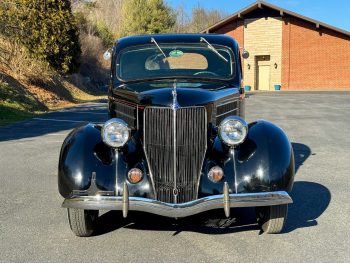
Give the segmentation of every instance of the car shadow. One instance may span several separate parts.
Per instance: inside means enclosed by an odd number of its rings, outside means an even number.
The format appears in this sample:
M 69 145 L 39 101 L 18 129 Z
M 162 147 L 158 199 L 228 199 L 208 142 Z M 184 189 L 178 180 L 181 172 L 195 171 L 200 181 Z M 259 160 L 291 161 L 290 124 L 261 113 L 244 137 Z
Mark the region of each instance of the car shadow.
M 309 157 L 311 155 L 316 155 L 316 153 L 311 153 L 311 150 L 307 145 L 299 143 L 293 142 L 291 142 L 294 154 L 295 166 L 295 173 L 296 175 L 299 169 Z
M 259 228 L 256 222 L 255 208 L 236 208 L 231 210 L 231 218 L 225 218 L 223 209 L 213 210 L 196 215 L 184 218 L 176 219 L 164 217 L 142 212 L 130 211 L 127 219 L 122 218 L 121 211 L 109 211 L 99 217 L 97 223 L 96 236 L 105 234 L 121 228 L 125 228 L 138 230 L 159 231 L 169 231 L 176 235 L 184 231 L 215 235 L 218 234 L 226 234 L 244 231 L 257 231 L 259 234 Z M 294 204 L 289 205 L 288 217 L 284 229 L 283 233 L 288 233 L 300 228 L 317 226 L 317 218 L 325 212 L 331 200 L 331 192 L 324 186 L 315 182 L 299 181 L 295 181 L 291 195 Z M 293 142 L 292 145 L 294 152 L 296 174 L 300 168 L 311 155 L 315 155 L 307 145 Z
M 287 222 L 284 228 L 284 232 L 287 233 L 299 228 L 308 227 L 317 225 L 317 218 L 322 215 L 329 205 L 331 198 L 331 193 L 328 188 L 318 183 L 305 181 L 295 181 L 291 194 L 294 203 L 288 207 L 288 217 Z M 293 152 L 294 150 L 295 168 L 295 174 L 298 179 L 298 172 L 300 168 L 311 155 L 313 156 L 317 155 L 306 145 L 300 143 L 292 142 Z
M 293 204 L 289 205 L 288 218 L 284 230 L 285 233 L 288 233 L 300 228 L 309 227 L 318 225 L 317 218 L 321 216 L 326 210 L 331 200 L 331 193 L 328 188 L 320 184 L 313 182 L 302 181 L 298 181 L 294 183 L 294 184 L 291 196 L 293 200 Z
M 97 228 L 94 235 L 101 235 L 121 228 L 125 228 L 137 230 L 158 231 L 164 231 L 173 232 L 172 235 L 174 236 L 182 232 L 196 232 L 208 234 L 227 234 L 241 231 L 258 230 L 258 227 L 256 223 L 254 209 L 248 208 L 242 208 L 238 209 L 231 209 L 231 218 L 225 218 L 223 209 L 221 210 L 213 210 L 196 215 L 177 219 L 164 217 L 142 212 L 130 211 L 127 219 L 122 218 L 121 211 L 109 211 L 98 218 L 97 224 Z
M 182 232 L 195 232 L 212 235 L 225 234 L 246 231 L 256 231 L 259 235 L 259 228 L 256 222 L 255 208 L 236 208 L 231 210 L 231 218 L 225 218 L 223 209 L 213 210 L 196 215 L 184 218 L 176 219 L 164 217 L 142 212 L 130 211 L 126 219 L 122 218 L 122 211 L 109 211 L 99 217 L 97 223 L 97 228 L 94 235 L 101 235 L 123 228 L 148 231 L 169 231 L 176 235 Z M 284 228 L 283 233 L 288 233 L 300 228 L 317 226 L 317 218 L 325 212 L 331 200 L 331 193 L 326 187 L 318 183 L 303 181 L 296 181 L 291 194 L 293 200 L 293 204 L 289 205 L 288 217 Z

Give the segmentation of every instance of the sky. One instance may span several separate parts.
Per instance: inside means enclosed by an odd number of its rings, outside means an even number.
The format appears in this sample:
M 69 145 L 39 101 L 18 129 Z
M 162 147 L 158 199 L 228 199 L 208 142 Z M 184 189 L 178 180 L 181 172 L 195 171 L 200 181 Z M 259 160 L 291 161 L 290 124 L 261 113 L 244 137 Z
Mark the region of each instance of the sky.
M 350 32 L 350 0 L 265 0 L 267 2 L 288 10 L 322 22 L 339 28 Z M 181 5 L 189 12 L 191 11 L 192 7 L 199 5 L 207 9 L 218 9 L 229 15 L 234 13 L 257 1 L 251 0 L 166 0 L 167 3 L 174 7 Z

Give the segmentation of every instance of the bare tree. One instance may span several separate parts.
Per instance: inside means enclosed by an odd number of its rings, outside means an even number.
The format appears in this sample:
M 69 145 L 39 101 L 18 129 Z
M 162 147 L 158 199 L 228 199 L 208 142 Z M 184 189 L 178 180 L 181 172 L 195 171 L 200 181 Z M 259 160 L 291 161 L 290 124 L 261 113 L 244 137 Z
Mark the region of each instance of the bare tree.
M 85 28 L 85 32 L 89 35 L 96 35 L 97 31 L 96 25 L 102 25 L 106 27 L 111 33 L 114 37 L 118 37 L 120 34 L 122 23 L 122 8 L 125 0 L 98 0 L 94 1 L 74 0 L 73 3 L 73 7 L 76 14 L 81 14 L 82 18 L 86 23 Z
M 180 32 L 189 33 L 195 33 L 199 32 L 213 24 L 214 24 L 223 19 L 226 15 L 225 13 L 219 10 L 207 10 L 199 4 L 197 6 L 193 7 L 190 16 L 181 5 L 178 7 L 176 9 L 177 20 L 173 30 L 177 33 L 182 33 Z
M 174 26 L 173 31 L 176 33 L 184 33 L 188 31 L 189 26 L 191 22 L 191 19 L 187 12 L 186 13 L 185 9 L 183 5 L 179 5 L 174 11 L 174 12 L 176 15 L 176 22 Z

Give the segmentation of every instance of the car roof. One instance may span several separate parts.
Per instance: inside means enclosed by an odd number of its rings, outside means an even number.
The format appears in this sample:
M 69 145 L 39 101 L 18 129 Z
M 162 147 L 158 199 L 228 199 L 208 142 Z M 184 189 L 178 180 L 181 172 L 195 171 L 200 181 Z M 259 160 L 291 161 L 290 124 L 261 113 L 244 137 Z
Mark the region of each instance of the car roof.
M 151 34 L 147 35 L 142 35 L 130 36 L 121 38 L 116 41 L 118 48 L 122 48 L 134 45 L 150 44 L 153 37 L 159 44 L 164 43 L 199 43 L 201 38 L 202 37 L 206 39 L 209 43 L 214 44 L 222 45 L 231 47 L 234 51 L 237 47 L 238 49 L 238 44 L 236 40 L 229 36 L 220 34 Z

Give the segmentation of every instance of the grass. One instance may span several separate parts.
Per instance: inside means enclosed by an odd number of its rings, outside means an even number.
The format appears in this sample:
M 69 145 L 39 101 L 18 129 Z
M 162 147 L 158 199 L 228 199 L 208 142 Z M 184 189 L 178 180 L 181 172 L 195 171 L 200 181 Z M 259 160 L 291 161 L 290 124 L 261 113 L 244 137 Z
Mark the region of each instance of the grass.
M 42 104 L 36 100 L 34 96 L 21 87 L 17 86 L 17 87 L 12 86 L 5 82 L 0 79 L 0 126 L 6 125 L 21 120 L 32 117 L 48 109 Z
M 5 105 L 0 102 L 0 126 L 2 126 L 6 125 L 32 117 L 36 115 L 36 113 L 33 113 L 25 111 L 18 109 L 18 105 L 14 104 L 9 105 Z

